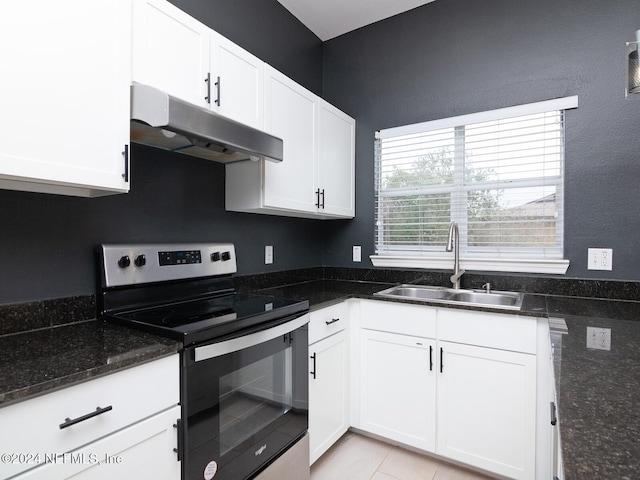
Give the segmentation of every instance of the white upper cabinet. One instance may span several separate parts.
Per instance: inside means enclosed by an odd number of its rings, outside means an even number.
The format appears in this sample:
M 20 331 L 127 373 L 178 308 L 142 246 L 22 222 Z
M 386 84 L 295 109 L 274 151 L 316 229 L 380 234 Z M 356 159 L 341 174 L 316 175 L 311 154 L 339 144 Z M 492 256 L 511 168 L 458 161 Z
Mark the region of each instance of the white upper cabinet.
M 355 213 L 355 192 L 354 188 L 355 178 L 355 120 L 322 99 L 318 99 L 318 139 L 317 186 L 320 190 L 322 203 L 320 205 L 323 214 L 344 217 L 353 217 Z
M 244 163 L 226 165 L 226 210 L 314 218 L 352 218 L 354 214 L 355 120 L 340 111 L 270 66 L 265 65 L 265 131 L 284 140 L 284 159 L 280 164 L 261 160 L 252 164 Z
M 266 131 L 283 139 L 284 145 L 284 159 L 282 163 L 265 162 L 264 177 L 264 206 L 302 211 L 313 211 L 315 207 L 314 195 L 316 154 L 316 131 L 317 109 L 316 96 L 281 73 L 271 67 L 267 67 L 265 98 Z
M 61 0 L 54 2 L 3 2 L 0 8 L 0 57 L 2 61 L 2 87 L 0 91 L 0 131 L 4 132 L 0 150 L 0 188 L 81 196 L 92 196 L 127 192 L 129 188 L 128 160 L 131 6 L 129 1 L 97 0 L 90 2 L 79 0 Z
M 203 24 L 171 4 L 165 0 L 134 0 L 132 40 L 133 44 L 132 69 L 132 80 L 137 83 L 153 86 L 171 95 L 202 107 L 208 107 L 207 95 L 208 89 L 207 81 L 209 72 L 210 52 L 210 29 Z
M 264 62 L 216 32 L 211 31 L 211 41 L 210 45 L 211 59 L 210 69 L 211 73 L 209 81 L 210 91 L 209 100 L 211 109 L 222 115 L 258 129 L 264 129 Z
M 153 86 L 173 96 L 259 129 L 263 128 L 264 63 L 251 54 L 165 0 L 134 0 L 132 78 L 134 82 Z

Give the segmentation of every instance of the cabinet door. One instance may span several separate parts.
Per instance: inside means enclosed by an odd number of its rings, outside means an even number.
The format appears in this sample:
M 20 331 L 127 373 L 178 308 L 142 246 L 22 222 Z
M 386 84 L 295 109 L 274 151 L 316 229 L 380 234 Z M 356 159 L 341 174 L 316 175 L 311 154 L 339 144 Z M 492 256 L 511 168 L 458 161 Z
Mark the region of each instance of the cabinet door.
M 244 124 L 260 129 L 264 129 L 264 62 L 216 32 L 211 31 L 211 109 L 220 114 Z
M 342 217 L 354 217 L 355 210 L 355 120 L 322 99 L 318 99 L 319 104 L 318 113 L 318 161 L 317 168 L 318 186 L 322 193 L 321 214 Z
M 434 340 L 362 329 L 361 334 L 361 428 L 369 432 L 427 451 L 435 452 L 435 418 L 436 380 L 434 356 Z
M 73 452 L 57 457 L 53 451 L 48 458 L 42 457 L 41 462 L 46 464 L 16 477 L 16 480 L 49 480 L 53 479 L 100 480 L 147 478 L 167 480 L 179 480 L 181 476 L 181 465 L 174 450 L 177 446 L 177 431 L 174 426 L 180 417 L 180 407 L 176 407 L 142 421 L 101 439 Z
M 131 10 L 129 1 L 98 0 L 90 2 L 79 0 L 61 0 L 54 2 L 2 2 L 0 9 L 0 57 L 3 63 L 2 74 L 0 129 L 3 133 L 0 148 L 0 188 L 85 196 L 129 191 L 127 164 L 124 154 L 129 145 L 129 102 Z
M 440 341 L 438 354 L 442 360 L 438 381 L 437 407 L 438 417 L 437 454 L 515 479 L 533 479 L 535 475 L 536 421 L 536 357 L 532 355 Z
M 132 78 L 134 82 L 153 86 L 167 93 L 196 105 L 208 108 L 207 96 L 208 92 L 207 77 L 209 73 L 210 53 L 210 29 L 165 0 L 134 0 L 133 19 L 133 35 Z
M 291 210 L 316 212 L 314 187 L 317 183 L 315 177 L 316 141 L 316 96 L 268 65 L 265 68 L 265 131 L 283 139 L 284 143 L 284 160 L 280 163 L 264 162 L 264 206 Z
M 349 426 L 348 405 L 348 358 L 347 335 L 344 330 L 310 346 L 309 351 L 310 356 L 309 399 L 310 462 L 312 464 L 332 445 L 346 432 Z

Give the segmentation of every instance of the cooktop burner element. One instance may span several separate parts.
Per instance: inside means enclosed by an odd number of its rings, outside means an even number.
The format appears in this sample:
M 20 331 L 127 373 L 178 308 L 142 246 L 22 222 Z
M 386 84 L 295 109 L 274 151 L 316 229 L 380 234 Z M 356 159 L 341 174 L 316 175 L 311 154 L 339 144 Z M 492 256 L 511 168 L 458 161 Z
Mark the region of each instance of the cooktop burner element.
M 101 318 L 181 340 L 187 345 L 222 337 L 226 335 L 308 311 L 308 302 L 260 295 L 253 295 L 234 292 L 231 274 L 236 272 L 236 258 L 233 244 L 155 244 L 151 245 L 104 245 L 99 249 L 102 277 L 99 309 Z

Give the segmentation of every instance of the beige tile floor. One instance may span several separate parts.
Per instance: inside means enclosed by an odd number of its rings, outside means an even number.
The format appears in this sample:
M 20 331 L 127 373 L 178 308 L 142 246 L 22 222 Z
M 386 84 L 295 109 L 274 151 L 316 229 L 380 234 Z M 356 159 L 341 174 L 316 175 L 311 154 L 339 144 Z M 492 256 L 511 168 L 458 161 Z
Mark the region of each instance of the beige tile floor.
M 311 480 L 488 480 L 491 478 L 466 469 L 452 465 L 440 460 L 395 446 L 348 431 L 337 443 L 311 466 Z

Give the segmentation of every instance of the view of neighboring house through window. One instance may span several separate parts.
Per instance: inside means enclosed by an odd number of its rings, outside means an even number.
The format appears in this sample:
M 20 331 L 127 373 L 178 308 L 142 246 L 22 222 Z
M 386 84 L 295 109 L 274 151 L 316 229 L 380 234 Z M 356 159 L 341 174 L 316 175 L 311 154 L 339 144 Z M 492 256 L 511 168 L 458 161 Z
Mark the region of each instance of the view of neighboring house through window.
M 563 252 L 564 109 L 577 106 L 577 97 L 566 98 L 378 131 L 376 137 L 376 221 L 375 242 L 378 255 L 423 255 L 444 252 L 450 223 L 455 220 L 459 225 L 461 257 L 562 259 Z

